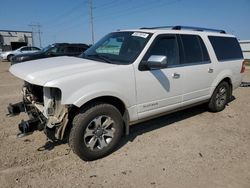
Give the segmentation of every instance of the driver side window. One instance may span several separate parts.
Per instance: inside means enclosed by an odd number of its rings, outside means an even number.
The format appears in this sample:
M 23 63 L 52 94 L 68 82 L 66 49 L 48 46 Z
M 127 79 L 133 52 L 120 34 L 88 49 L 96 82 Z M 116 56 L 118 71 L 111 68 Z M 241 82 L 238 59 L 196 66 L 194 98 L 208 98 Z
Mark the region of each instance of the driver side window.
M 64 50 L 64 48 L 62 47 L 53 47 L 50 51 L 51 54 L 58 55 L 63 54 Z
M 168 67 L 171 66 L 179 65 L 180 63 L 179 52 L 178 43 L 176 35 L 162 35 L 155 39 L 155 41 L 143 59 L 145 61 L 147 61 L 150 56 L 153 55 L 157 55 L 166 56 L 167 58 L 167 65 Z

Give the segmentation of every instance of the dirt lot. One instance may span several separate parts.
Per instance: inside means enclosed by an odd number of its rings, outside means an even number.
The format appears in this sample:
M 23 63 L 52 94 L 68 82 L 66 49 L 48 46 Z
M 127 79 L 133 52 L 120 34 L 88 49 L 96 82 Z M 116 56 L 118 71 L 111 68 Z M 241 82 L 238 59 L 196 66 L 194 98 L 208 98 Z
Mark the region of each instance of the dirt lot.
M 237 89 L 234 93 L 235 98 L 223 112 L 217 113 L 210 113 L 202 106 L 197 107 L 160 118 L 132 127 L 130 136 L 124 139 L 116 152 L 106 158 L 92 162 L 81 161 L 69 148 L 67 144 L 45 146 L 46 138 L 41 132 L 37 132 L 27 137 L 16 139 L 17 125 L 22 118 L 26 119 L 26 115 L 10 118 L 5 116 L 8 103 L 18 102 L 21 97 L 20 90 L 22 82 L 8 73 L 9 63 L 0 61 L 0 153 L 0 187 L 138 187 L 202 187 L 223 188 L 228 187 L 237 188 L 250 188 L 250 87 Z M 248 70 L 244 79 L 250 81 L 250 70 Z

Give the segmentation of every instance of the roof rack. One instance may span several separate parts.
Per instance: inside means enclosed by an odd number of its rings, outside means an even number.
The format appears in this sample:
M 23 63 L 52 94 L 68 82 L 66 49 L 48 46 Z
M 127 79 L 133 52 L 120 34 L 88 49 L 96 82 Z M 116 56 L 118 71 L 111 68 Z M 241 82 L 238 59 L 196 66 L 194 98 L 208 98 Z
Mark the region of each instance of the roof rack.
M 139 29 L 165 29 L 180 30 L 187 30 L 202 31 L 207 31 L 221 33 L 225 34 L 227 33 L 223 30 L 221 30 L 206 28 L 197 27 L 187 26 L 162 26 L 158 27 L 144 27 Z
M 176 26 L 160 26 L 158 27 L 143 27 L 139 29 L 171 29 Z
M 184 29 L 189 30 L 201 31 L 205 31 L 216 32 L 225 34 L 227 33 L 223 30 L 214 29 L 206 28 L 197 27 L 185 26 L 175 26 L 171 29 L 176 30 L 182 30 L 182 29 L 186 30 Z

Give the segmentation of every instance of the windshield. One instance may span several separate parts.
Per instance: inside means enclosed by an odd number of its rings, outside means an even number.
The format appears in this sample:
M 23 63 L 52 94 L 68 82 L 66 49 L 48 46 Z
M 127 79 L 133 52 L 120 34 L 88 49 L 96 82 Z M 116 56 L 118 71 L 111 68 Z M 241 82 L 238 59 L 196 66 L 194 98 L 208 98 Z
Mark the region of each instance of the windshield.
M 81 53 L 80 57 L 88 59 L 90 59 L 116 64 L 129 64 L 133 62 L 138 56 L 141 52 L 150 38 L 152 34 L 141 32 L 115 32 L 109 34 L 104 37 L 98 42 L 92 46 L 82 54 Z
M 43 52 L 47 52 L 51 47 L 52 49 L 53 45 L 48 45 L 48 46 L 44 48 L 41 50 Z

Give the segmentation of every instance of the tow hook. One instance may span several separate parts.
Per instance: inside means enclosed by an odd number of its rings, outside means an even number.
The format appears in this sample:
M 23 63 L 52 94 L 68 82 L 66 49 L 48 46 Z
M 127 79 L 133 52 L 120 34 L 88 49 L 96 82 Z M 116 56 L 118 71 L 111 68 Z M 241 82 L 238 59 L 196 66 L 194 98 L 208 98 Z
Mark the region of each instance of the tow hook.
M 9 104 L 7 108 L 8 110 L 8 114 L 6 115 L 10 116 L 14 116 L 18 115 L 22 112 L 25 112 L 25 106 L 23 102 L 18 102 L 20 103 L 10 104 Z

